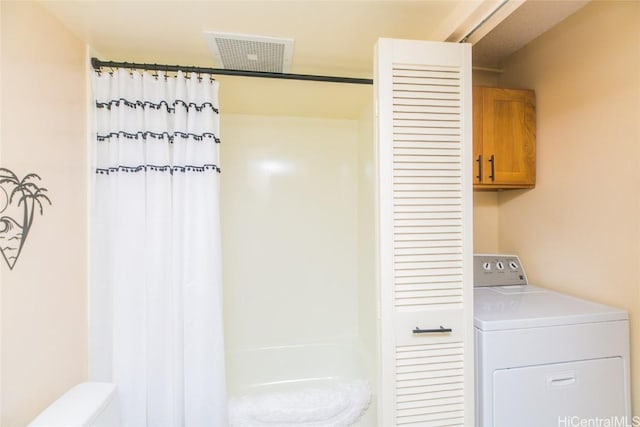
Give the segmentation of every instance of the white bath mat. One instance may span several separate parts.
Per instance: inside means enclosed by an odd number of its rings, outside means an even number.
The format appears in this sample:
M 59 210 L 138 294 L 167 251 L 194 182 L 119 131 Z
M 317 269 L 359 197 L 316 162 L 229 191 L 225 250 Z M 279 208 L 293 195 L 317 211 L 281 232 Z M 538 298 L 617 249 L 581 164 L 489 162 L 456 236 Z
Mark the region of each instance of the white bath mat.
M 259 427 L 263 426 L 276 427 L 306 426 L 323 427 L 339 427 L 352 425 L 366 409 L 369 403 L 371 392 L 368 383 L 364 381 L 353 381 L 340 383 L 320 388 L 310 388 L 287 392 L 251 395 L 229 399 L 229 421 L 231 427 Z

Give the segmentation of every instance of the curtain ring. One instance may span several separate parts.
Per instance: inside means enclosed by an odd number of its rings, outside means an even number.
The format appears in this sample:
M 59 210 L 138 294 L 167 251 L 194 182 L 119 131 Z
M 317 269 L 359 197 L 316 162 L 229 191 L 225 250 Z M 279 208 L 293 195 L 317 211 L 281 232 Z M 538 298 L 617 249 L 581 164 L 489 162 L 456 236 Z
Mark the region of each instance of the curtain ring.
M 126 66 L 129 70 L 129 74 L 133 79 L 133 74 L 135 70 L 132 66 L 134 64 L 130 64 L 126 62 L 125 62 L 125 68 Z

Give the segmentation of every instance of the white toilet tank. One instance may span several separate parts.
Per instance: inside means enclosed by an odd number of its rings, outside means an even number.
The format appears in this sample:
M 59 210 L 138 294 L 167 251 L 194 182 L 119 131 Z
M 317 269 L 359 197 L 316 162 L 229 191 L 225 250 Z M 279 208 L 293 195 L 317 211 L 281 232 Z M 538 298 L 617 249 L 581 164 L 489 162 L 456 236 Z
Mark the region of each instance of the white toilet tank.
M 119 407 L 117 403 L 116 388 L 115 384 L 95 382 L 87 382 L 76 385 L 55 401 L 33 420 L 27 427 L 115 427 L 120 425 Z

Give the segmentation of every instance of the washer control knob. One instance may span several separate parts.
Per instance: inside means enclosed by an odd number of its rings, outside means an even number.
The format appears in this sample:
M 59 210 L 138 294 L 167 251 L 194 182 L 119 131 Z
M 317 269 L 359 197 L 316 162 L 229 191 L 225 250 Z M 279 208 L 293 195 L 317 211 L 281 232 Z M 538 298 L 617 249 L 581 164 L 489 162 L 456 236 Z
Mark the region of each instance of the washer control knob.
M 483 265 L 483 269 L 486 271 L 490 271 L 491 269 L 491 263 L 489 262 L 484 262 Z
M 519 266 L 518 265 L 515 261 L 511 261 L 510 260 L 509 265 L 512 270 L 518 270 Z
M 504 270 L 504 263 L 502 261 L 498 261 L 497 263 L 496 261 L 496 268 L 501 271 Z

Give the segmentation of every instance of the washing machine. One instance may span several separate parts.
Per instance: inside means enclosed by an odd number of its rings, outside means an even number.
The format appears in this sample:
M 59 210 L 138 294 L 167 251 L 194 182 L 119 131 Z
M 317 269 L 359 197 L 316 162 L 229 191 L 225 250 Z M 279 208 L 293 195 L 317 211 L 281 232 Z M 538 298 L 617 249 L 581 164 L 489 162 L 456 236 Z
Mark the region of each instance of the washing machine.
M 589 425 L 631 425 L 630 377 L 629 372 L 629 336 L 628 315 L 626 311 L 581 299 L 529 284 L 520 259 L 514 255 L 492 254 L 476 254 L 474 258 L 474 318 L 476 353 L 475 364 L 476 386 L 476 426 L 530 427 Z

